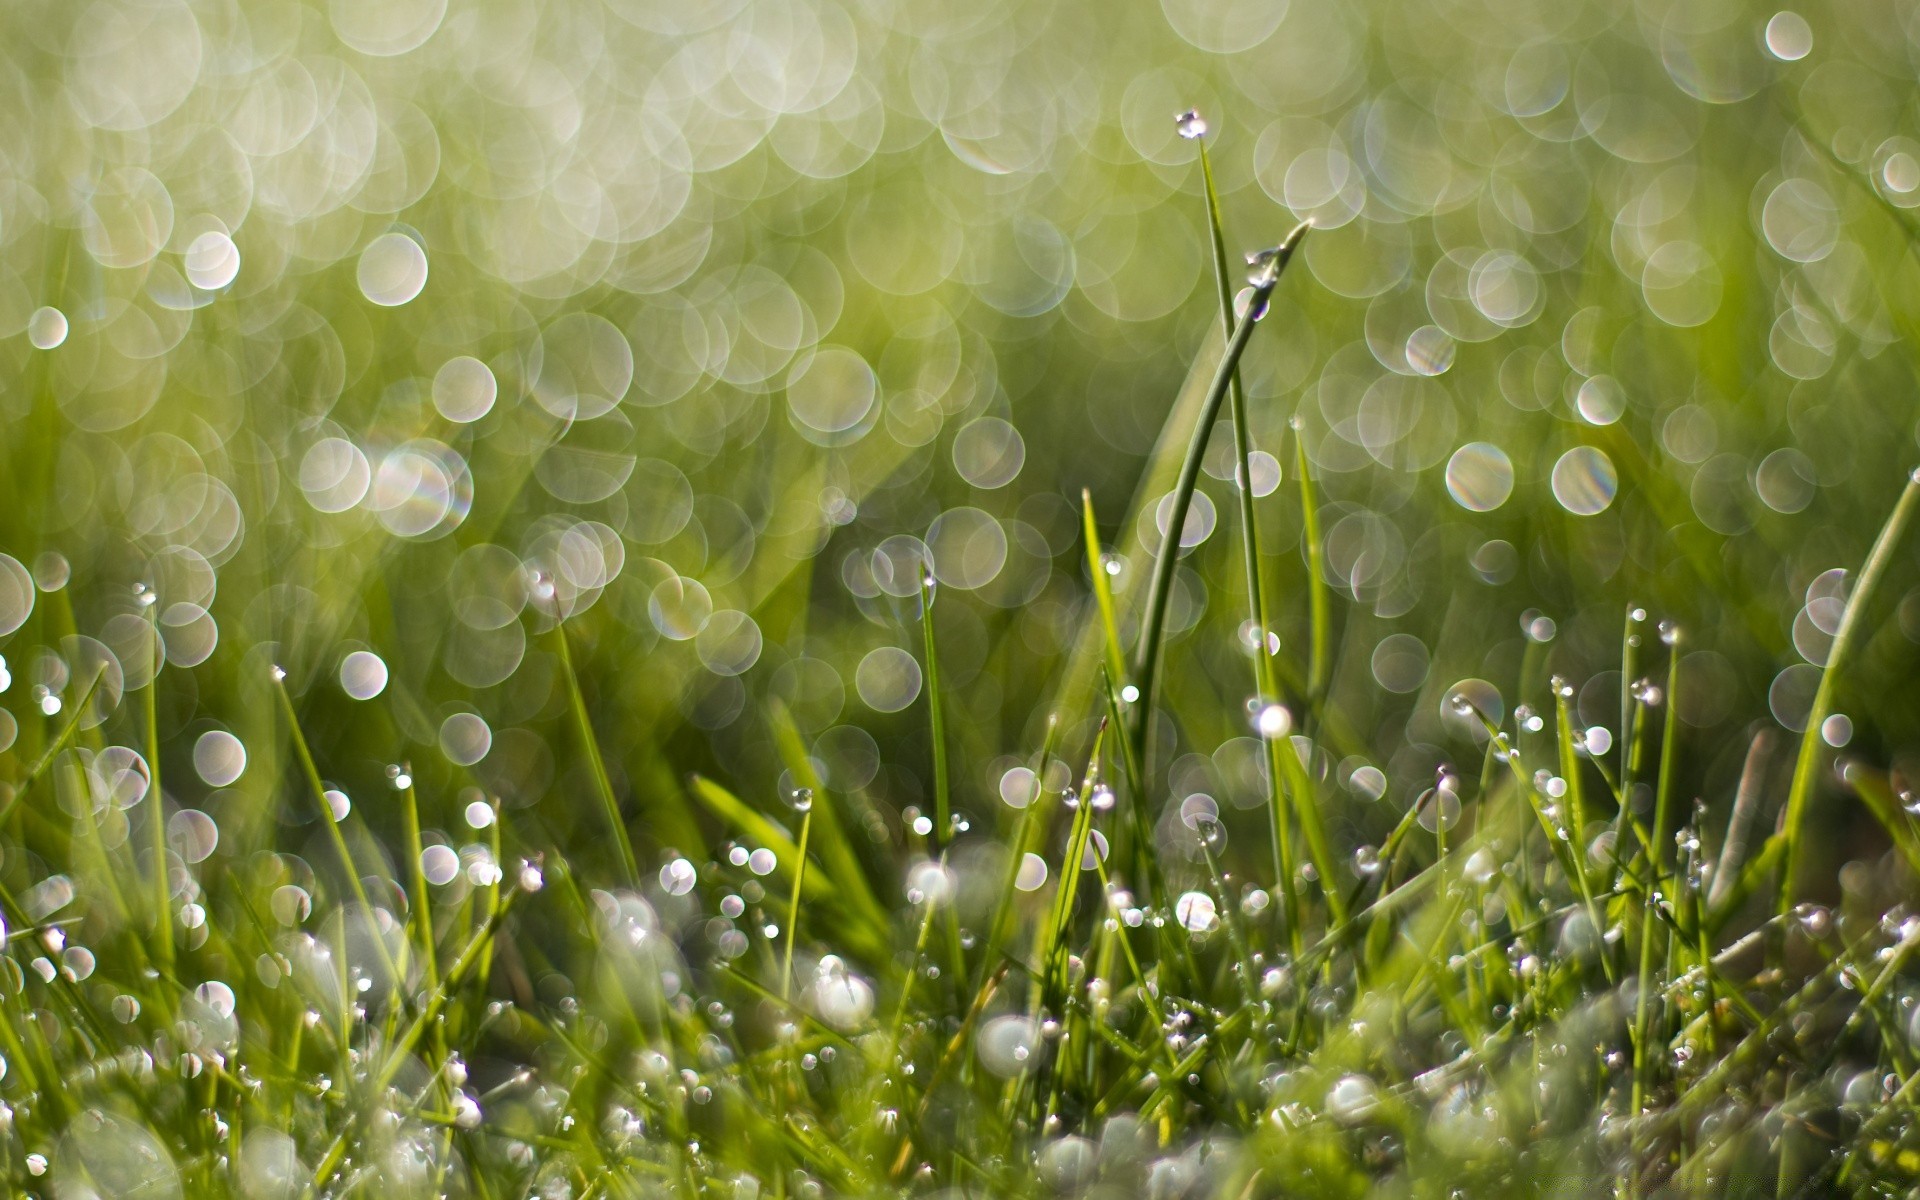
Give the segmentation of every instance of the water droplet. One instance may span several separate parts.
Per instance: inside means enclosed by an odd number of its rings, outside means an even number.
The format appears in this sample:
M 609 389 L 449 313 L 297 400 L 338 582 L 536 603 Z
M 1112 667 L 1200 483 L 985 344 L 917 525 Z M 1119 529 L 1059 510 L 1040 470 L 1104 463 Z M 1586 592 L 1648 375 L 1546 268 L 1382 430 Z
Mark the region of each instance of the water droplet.
M 1208 125 L 1197 110 L 1190 109 L 1176 116 L 1176 125 L 1179 136 L 1184 139 L 1192 140 L 1202 138 L 1208 131 Z

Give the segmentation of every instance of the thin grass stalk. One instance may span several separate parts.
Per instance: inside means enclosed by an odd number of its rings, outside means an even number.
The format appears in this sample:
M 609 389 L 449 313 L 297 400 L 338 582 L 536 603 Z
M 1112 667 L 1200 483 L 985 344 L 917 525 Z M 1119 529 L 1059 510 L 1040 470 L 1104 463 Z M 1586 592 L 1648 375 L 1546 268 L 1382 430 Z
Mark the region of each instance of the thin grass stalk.
M 935 815 L 931 841 L 934 850 L 937 854 L 951 836 L 950 789 L 945 731 L 944 707 L 941 695 L 937 648 L 933 619 L 933 608 L 937 586 L 931 563 L 927 563 L 920 580 L 921 620 L 924 644 L 925 672 L 924 684 L 928 699 L 935 800 Z
M 1125 687 L 1125 666 L 1111 586 L 1098 533 L 1090 490 L 1083 488 L 1082 497 L 1083 534 L 1087 552 L 1089 576 L 1101 622 L 1106 664 L 1109 677 L 1116 687 Z
M 148 770 L 149 826 L 149 848 L 153 858 L 153 890 L 156 942 L 153 958 L 163 979 L 173 979 L 175 959 L 171 884 L 165 824 L 166 820 L 157 711 L 157 690 L 164 657 L 154 604 L 147 604 L 148 626 L 152 642 L 151 676 L 142 691 L 142 712 Z
M 1790 908 L 1800 866 L 1799 849 L 1806 836 L 1807 807 L 1822 754 L 1822 728 L 1832 708 L 1834 684 L 1848 662 L 1862 617 L 1891 561 L 1920 496 L 1920 469 L 1915 470 L 1878 534 L 1845 608 L 1804 725 L 1784 814 L 1784 850 L 1775 912 L 1783 916 Z
M 1049 716 L 1040 754 L 1034 794 L 1021 812 L 1002 881 L 1001 892 L 990 924 L 980 968 L 981 978 L 976 984 L 976 992 L 985 987 L 987 978 L 995 972 L 1018 890 L 1016 883 L 1037 822 L 1044 815 L 1049 797 L 1045 778 L 1053 760 L 1059 727 L 1057 716 Z
M 1659 775 L 1650 843 L 1647 888 L 1643 896 L 1634 1026 L 1634 1075 L 1629 1116 L 1637 1130 L 1652 1083 L 1653 1042 L 1650 982 L 1655 938 L 1655 916 L 1660 904 L 1675 897 L 1663 869 L 1663 841 L 1670 816 L 1677 745 L 1676 701 L 1681 657 L 1677 634 L 1670 650 Z M 1632 1191 L 1639 1196 L 1642 1181 L 1639 1168 L 1644 1156 L 1636 1151 Z
M 562 668 L 567 683 L 571 712 L 603 813 L 615 843 L 618 861 L 628 887 L 638 887 L 639 872 L 632 844 L 595 735 L 574 664 L 564 623 L 556 622 L 554 632 Z
M 1236 479 L 1249 614 L 1254 627 L 1255 644 L 1253 648 L 1256 715 L 1281 699 L 1273 666 L 1271 621 L 1262 580 L 1256 508 L 1251 476 L 1251 441 L 1245 393 L 1237 368 L 1229 376 L 1229 407 L 1235 442 Z M 1292 876 L 1291 823 L 1286 813 L 1287 791 L 1282 782 L 1282 739 L 1264 738 L 1268 759 L 1268 802 L 1275 882 L 1285 901 L 1285 917 L 1292 932 L 1295 952 L 1299 949 L 1301 914 Z M 1230 336 L 1234 331 L 1233 287 L 1226 247 L 1221 209 L 1204 134 L 1197 141 L 1223 330 Z M 1339 914 L 1340 906 L 1327 863 L 1317 861 L 1324 855 L 1316 850 L 1314 855 L 1331 911 Z M 1309 789 L 1292 788 L 1294 802 L 1301 806 L 1301 824 L 1310 825 L 1308 808 L 1316 802 Z
M 805 876 L 812 820 L 811 797 L 803 813 L 799 836 L 793 886 L 786 924 L 786 937 L 779 995 L 783 1001 L 789 1000 L 794 950 L 798 935 L 800 903 Z
M 1321 717 L 1330 673 L 1331 643 L 1331 603 L 1323 568 L 1324 551 L 1316 492 L 1306 450 L 1304 424 L 1297 416 L 1293 422 L 1295 450 L 1295 467 L 1302 507 L 1302 540 L 1306 555 L 1310 626 L 1310 650 L 1306 685 L 1309 725 L 1316 726 Z
M 417 928 L 425 982 L 429 992 L 438 984 L 438 969 L 430 893 L 424 871 L 422 838 L 416 789 L 410 784 L 403 791 L 403 814 L 412 892 L 413 925 Z
M 276 666 L 272 673 L 272 681 L 303 774 L 318 809 L 319 823 L 325 827 L 332 845 L 348 878 L 349 888 L 355 901 L 371 921 L 373 908 L 364 886 L 357 862 L 335 816 L 285 684 L 284 672 Z M 371 938 L 378 948 L 382 964 L 397 995 L 404 988 L 398 967 L 383 937 Z M 341 959 L 344 970 L 345 955 Z
M 1227 343 L 1197 419 L 1172 497 L 1172 504 L 1148 593 L 1142 633 L 1136 651 L 1134 675 L 1139 692 L 1134 707 L 1131 738 L 1140 749 L 1143 768 L 1148 766 L 1145 741 L 1153 708 L 1156 676 L 1164 638 L 1166 613 L 1174 570 L 1180 557 L 1181 537 L 1210 435 L 1238 363 L 1286 267 L 1310 225 L 1305 222 L 1294 229 L 1280 245 L 1263 257 L 1264 267 L 1253 284 L 1245 314 L 1239 319 Z

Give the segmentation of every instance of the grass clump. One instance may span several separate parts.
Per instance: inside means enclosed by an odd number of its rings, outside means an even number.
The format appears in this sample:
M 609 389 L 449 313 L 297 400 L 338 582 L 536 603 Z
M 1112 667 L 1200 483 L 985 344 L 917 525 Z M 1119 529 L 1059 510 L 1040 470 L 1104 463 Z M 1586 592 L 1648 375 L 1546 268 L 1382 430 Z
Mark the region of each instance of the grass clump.
M 18 502 L 0 521 L 0 1178 L 10 1194 L 66 1198 L 1122 1197 L 1886 1196 L 1920 1188 L 1920 811 L 1901 744 L 1916 623 L 1911 524 L 1920 478 L 1860 469 L 1845 513 L 1885 513 L 1857 564 L 1831 525 L 1811 557 L 1724 496 L 1706 403 L 1629 410 L 1596 351 L 1617 295 L 1547 287 L 1515 252 L 1447 249 L 1424 290 L 1369 274 L 1406 234 L 1336 186 L 1314 206 L 1336 229 L 1224 194 L 1198 113 L 1177 119 L 1198 176 L 1160 149 L 1213 276 L 1187 303 L 1114 294 L 1031 223 L 1007 263 L 954 262 L 993 313 L 922 310 L 916 271 L 948 251 L 936 237 L 896 262 L 859 240 L 912 206 L 859 192 L 842 269 L 806 239 L 835 222 L 778 172 L 824 181 L 864 113 L 825 123 L 798 97 L 744 92 L 782 131 L 767 149 L 701 167 L 704 234 L 764 201 L 767 241 L 698 280 L 644 235 L 545 272 L 490 239 L 359 225 L 423 201 L 423 137 L 390 153 L 363 208 L 283 238 L 201 222 L 168 305 L 86 292 L 95 269 L 131 271 L 157 208 L 143 176 L 115 177 L 46 285 L 87 302 L 24 322 L 36 354 L 0 408 Z M 1055 445 L 1020 440 L 1004 380 L 1046 398 L 1043 345 L 1121 350 L 1069 287 L 1169 336 L 1121 366 L 1181 381 L 1152 393 L 1158 435 L 1112 434 L 1096 465 L 1056 464 L 1017 506 L 990 498 Z M 1677 235 L 1646 252 L 1616 370 L 1716 317 L 1720 286 Z M 1460 434 L 1443 376 L 1478 344 L 1520 339 L 1551 303 L 1559 330 L 1474 370 L 1551 428 L 1504 427 L 1542 466 Z M 1893 335 L 1864 315 L 1866 284 L 1811 275 L 1769 343 L 1778 370 L 1814 382 L 1831 316 L 1879 354 Z M 1371 187 L 1444 226 L 1444 175 L 1382 105 Z M 177 328 L 161 311 L 207 312 L 175 368 L 191 398 L 147 415 L 113 372 Z M 1761 235 L 1803 265 L 1839 218 L 1803 178 L 1769 182 Z M 520 199 L 507 137 L 448 140 L 453 173 L 505 210 Z M 1806 511 L 1824 465 L 1774 452 L 1753 469 L 1764 522 Z M 1681 218 L 1687 178 L 1640 179 L 1616 242 Z M 1681 133 L 1635 107 L 1637 126 L 1582 114 L 1624 163 L 1664 153 Z M 431 278 L 514 282 L 504 313 L 483 286 L 416 331 L 401 311 L 426 289 Z M 1235 268 L 1225 214 L 1235 204 L 1288 234 Z M 332 26 L 368 59 L 405 35 L 340 4 Z M 540 237 L 628 237 L 564 187 L 569 206 Z M 1513 107 L 1551 99 L 1554 63 L 1526 58 L 1500 86 Z M 273 244 L 285 270 L 237 315 L 225 290 Z M 1900 221 L 1910 155 L 1884 151 L 1870 201 Z M 1781 13 L 1763 26 L 1776 58 L 1809 54 L 1807 22 Z M 1738 377 L 1729 338 L 1688 359 L 1706 383 Z M 1013 168 L 944 128 L 951 151 L 996 180 Z M 1797 147 L 1793 170 L 1849 172 L 1861 158 Z M 1499 193 L 1557 257 L 1567 228 Z M 121 506 L 110 520 L 68 511 L 98 478 Z M 971 489 L 964 504 L 926 495 L 947 459 Z M 1795 594 L 1785 640 L 1756 577 Z M 859 273 L 879 300 L 835 324 Z M 1362 169 L 1329 141 L 1303 169 Z M 360 245 L 351 289 L 325 272 Z

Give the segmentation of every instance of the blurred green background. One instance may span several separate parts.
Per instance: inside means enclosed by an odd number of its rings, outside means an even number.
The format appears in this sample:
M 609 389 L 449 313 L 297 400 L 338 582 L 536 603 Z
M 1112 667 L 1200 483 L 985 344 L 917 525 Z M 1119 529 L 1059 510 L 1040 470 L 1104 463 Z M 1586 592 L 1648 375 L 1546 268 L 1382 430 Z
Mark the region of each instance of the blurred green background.
M 882 847 L 930 788 L 916 588 L 930 549 L 959 804 L 984 836 L 1009 815 L 1089 606 L 1077 504 L 1089 488 L 1126 597 L 1161 541 L 1156 495 L 1135 494 L 1174 398 L 1217 318 L 1196 155 L 1175 114 L 1203 113 L 1234 254 L 1316 223 L 1246 361 L 1266 571 L 1285 659 L 1302 662 L 1307 609 L 1292 421 L 1317 477 L 1338 653 L 1316 768 L 1355 796 L 1332 816 L 1341 846 L 1376 840 L 1444 762 L 1479 763 L 1472 730 L 1442 703 L 1464 680 L 1496 718 L 1568 676 L 1582 725 L 1618 722 L 1627 607 L 1684 628 L 1688 792 L 1724 804 L 1754 719 L 1799 727 L 1857 565 L 1917 454 L 1910 335 L 1920 306 L 1910 215 L 1920 202 L 1913 7 L 1865 1 L 1785 12 L 1736 3 L 965 2 L 344 0 L 321 3 L 21 0 L 0 16 L 0 550 L 0 645 L 11 679 L 0 738 L 24 764 L 37 756 L 101 661 L 113 694 L 150 676 L 149 599 L 172 666 L 159 694 L 169 800 L 211 814 L 229 848 L 301 844 L 310 808 L 278 801 L 289 764 L 266 667 L 285 666 L 326 779 L 389 832 L 388 765 L 410 763 L 441 841 L 471 840 L 456 814 L 477 793 L 515 809 L 520 838 L 593 860 L 603 839 L 550 633 L 566 617 L 592 715 L 648 865 L 717 838 L 684 795 L 687 771 L 713 774 L 765 807 L 787 786 L 768 725 L 771 700 L 790 711 L 829 787 Z M 1209 793 L 1256 856 L 1265 790 L 1250 726 L 1233 475 L 1221 436 L 1183 538 L 1152 805 Z M 1903 551 L 1827 740 L 1897 772 L 1919 737 L 1916 571 Z M 238 779 L 193 751 L 224 729 L 252 756 Z

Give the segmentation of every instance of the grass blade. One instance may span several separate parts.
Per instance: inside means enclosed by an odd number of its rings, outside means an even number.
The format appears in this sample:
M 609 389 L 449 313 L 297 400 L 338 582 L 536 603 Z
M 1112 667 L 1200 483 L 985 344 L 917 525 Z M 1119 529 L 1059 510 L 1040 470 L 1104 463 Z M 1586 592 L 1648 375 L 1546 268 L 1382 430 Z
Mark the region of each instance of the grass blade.
M 1294 229 L 1283 242 L 1265 257 L 1265 269 L 1250 294 L 1247 312 L 1240 319 L 1226 345 L 1203 404 L 1172 496 L 1173 502 L 1150 584 L 1142 633 L 1136 651 L 1134 678 L 1139 691 L 1133 714 L 1132 740 L 1142 751 L 1142 767 L 1147 769 L 1145 737 L 1153 707 L 1155 678 L 1162 647 L 1167 606 L 1184 527 L 1211 431 L 1237 366 L 1279 280 L 1310 225 L 1305 222 Z
M 1785 838 L 1776 912 L 1786 914 L 1796 889 L 1808 805 L 1819 763 L 1822 759 L 1822 726 L 1832 710 L 1834 685 L 1848 662 L 1860 621 L 1890 563 L 1920 496 L 1920 470 L 1914 471 L 1875 540 L 1847 603 L 1824 667 L 1803 730 L 1787 800 L 1781 837 Z
M 1310 615 L 1310 651 L 1306 685 L 1310 727 L 1316 728 L 1321 720 L 1330 671 L 1331 643 L 1331 609 L 1328 588 L 1323 572 L 1324 553 L 1316 493 L 1306 450 L 1302 423 L 1295 418 L 1295 466 L 1302 508 L 1302 541 L 1305 548 Z
M 614 839 L 618 861 L 628 887 L 637 887 L 639 878 L 637 862 L 623 816 L 602 756 L 572 658 L 569 639 L 563 623 L 555 623 L 554 637 L 567 687 L 571 712 L 605 818 Z
M 937 586 L 931 563 L 927 563 L 920 581 L 921 620 L 924 643 L 925 675 L 924 687 L 928 698 L 935 800 L 936 807 L 931 843 L 936 855 L 951 836 L 950 786 L 948 774 L 944 711 L 941 695 L 937 647 L 933 618 L 933 607 Z

